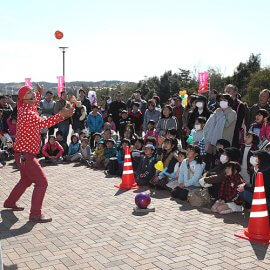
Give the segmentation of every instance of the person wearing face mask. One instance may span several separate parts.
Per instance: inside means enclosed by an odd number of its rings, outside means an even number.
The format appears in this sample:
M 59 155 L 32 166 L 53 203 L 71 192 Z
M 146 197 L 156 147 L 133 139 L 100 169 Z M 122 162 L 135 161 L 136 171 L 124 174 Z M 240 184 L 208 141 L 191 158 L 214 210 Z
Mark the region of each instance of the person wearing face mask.
M 217 198 L 220 184 L 222 180 L 225 176 L 225 172 L 226 164 L 231 161 L 238 162 L 240 161 L 240 157 L 241 155 L 240 151 L 236 148 L 232 147 L 229 147 L 219 151 L 221 152 L 220 159 L 220 164 L 215 167 L 204 174 L 202 178 L 199 181 L 201 185 L 201 186 L 210 188 L 209 189 L 209 193 L 213 198 Z
M 194 129 L 191 132 L 192 137 L 193 135 L 193 144 L 198 145 L 199 141 L 203 139 L 203 129 L 205 125 L 206 121 L 206 118 L 202 117 L 198 117 L 195 121 Z
M 209 170 L 212 162 L 212 156 L 215 152 L 215 145 L 219 139 L 224 139 L 228 141 L 231 146 L 237 117 L 236 112 L 232 110 L 231 105 L 233 101 L 230 95 L 224 93 L 220 98 L 220 107 L 211 115 L 206 124 L 204 128 L 204 136 L 206 148 L 207 157 L 206 164 L 206 170 Z
M 245 145 L 241 146 L 241 154 L 242 158 L 240 163 L 241 165 L 241 173 L 240 173 L 244 180 L 246 184 L 250 186 L 250 179 L 253 174 L 254 171 L 252 166 L 250 162 L 250 158 L 253 154 L 252 153 L 257 150 L 259 149 L 258 146 L 260 141 L 259 137 L 255 133 L 249 132 L 246 135 L 245 141 Z
M 194 126 L 195 122 L 195 120 L 199 117 L 205 117 L 206 119 L 207 120 L 210 116 L 212 112 L 208 110 L 207 103 L 207 99 L 203 96 L 198 96 L 196 100 L 196 105 L 195 109 L 191 112 L 188 122 L 188 124 L 187 124 L 189 129 L 192 130 Z
M 256 182 L 257 173 L 260 172 L 263 174 L 264 182 L 265 194 L 268 207 L 268 211 L 269 213 L 270 205 L 270 154 L 267 152 L 263 150 L 259 150 L 252 153 L 254 154 L 250 157 L 250 162 L 253 167 L 254 171 L 254 173 L 251 179 L 250 187 L 245 183 L 238 186 L 238 191 L 240 192 L 240 196 L 247 204 L 251 205 L 255 186 Z

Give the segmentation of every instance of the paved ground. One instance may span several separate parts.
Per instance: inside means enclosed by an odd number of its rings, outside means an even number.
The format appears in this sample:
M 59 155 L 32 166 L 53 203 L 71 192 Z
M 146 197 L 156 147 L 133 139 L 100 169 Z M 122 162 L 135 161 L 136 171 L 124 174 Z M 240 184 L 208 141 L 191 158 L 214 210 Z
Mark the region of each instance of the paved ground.
M 2 220 L 0 227 L 0 233 L 5 269 L 55 269 L 59 270 L 70 269 L 187 269 L 270 269 L 270 252 L 264 246 L 254 245 L 247 241 L 236 238 L 232 235 L 247 224 L 247 217 L 243 215 L 214 216 L 205 209 L 193 209 L 187 204 L 170 200 L 167 192 L 156 191 L 152 195 L 152 200 L 157 212 L 144 215 L 137 215 L 133 214 L 134 198 L 138 190 L 123 192 L 113 187 L 121 180 L 117 178 L 105 178 L 103 173 L 72 164 L 44 167 L 49 179 L 49 186 L 45 199 L 44 208 L 47 214 L 53 217 L 53 223 L 34 225 L 27 222 L 32 189 L 31 187 L 21 199 L 20 205 L 26 206 L 26 211 L 13 213 L 0 208 Z M 0 188 L 1 204 L 18 179 L 19 173 L 10 163 L 6 168 L 0 170 L 1 190 Z

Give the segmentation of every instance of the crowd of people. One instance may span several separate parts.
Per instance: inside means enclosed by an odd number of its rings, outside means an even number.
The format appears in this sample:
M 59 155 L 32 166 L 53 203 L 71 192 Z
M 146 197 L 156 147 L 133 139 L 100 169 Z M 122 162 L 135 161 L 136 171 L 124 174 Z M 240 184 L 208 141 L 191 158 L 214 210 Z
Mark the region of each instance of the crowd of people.
M 209 197 L 213 212 L 223 214 L 242 211 L 244 206 L 250 207 L 252 199 L 257 172 L 263 173 L 268 208 L 270 204 L 270 91 L 265 89 L 260 92 L 258 103 L 249 108 L 246 103 L 242 102 L 236 86 L 230 84 L 226 86 L 222 93 L 212 90 L 206 94 L 192 94 L 188 96 L 187 106 L 183 106 L 183 101 L 179 95 L 174 95 L 164 104 L 160 104 L 160 98 L 155 95 L 150 100 L 144 100 L 140 90 L 136 90 L 129 99 L 125 102 L 120 91 L 107 102 L 104 109 L 90 102 L 85 91 L 81 89 L 77 99 L 63 91 L 56 102 L 51 91 L 46 92 L 37 109 L 41 117 L 45 119 L 58 113 L 67 106 L 75 106 L 75 111 L 72 117 L 68 118 L 54 126 L 40 129 L 41 141 L 39 157 L 44 158 L 46 163 L 56 164 L 62 162 L 80 162 L 91 169 L 104 170 L 105 174 L 121 176 L 123 171 L 125 148 L 129 146 L 131 154 L 135 178 L 139 186 L 149 186 L 168 190 L 173 198 L 191 201 L 197 196 Z M 0 167 L 4 167 L 6 161 L 12 154 L 12 146 L 16 138 L 16 131 L 17 113 L 16 104 L 10 97 L 0 96 Z

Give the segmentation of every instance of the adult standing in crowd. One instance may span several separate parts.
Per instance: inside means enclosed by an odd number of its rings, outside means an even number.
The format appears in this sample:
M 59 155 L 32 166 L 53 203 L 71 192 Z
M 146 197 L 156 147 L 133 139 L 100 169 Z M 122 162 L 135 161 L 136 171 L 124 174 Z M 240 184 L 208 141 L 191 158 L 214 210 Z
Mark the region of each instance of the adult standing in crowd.
M 192 130 L 194 128 L 195 122 L 198 117 L 203 117 L 207 120 L 211 114 L 212 113 L 208 110 L 207 103 L 207 98 L 201 95 L 199 96 L 197 96 L 195 103 L 196 105 L 195 109 L 191 112 L 189 117 L 187 125 L 189 129 L 190 130 Z
M 214 112 L 219 106 L 218 102 L 218 98 L 219 96 L 217 90 L 213 89 L 211 91 L 210 89 L 209 95 L 208 106 L 207 104 L 209 111 L 210 111 Z
M 8 130 L 8 126 L 7 121 L 8 117 L 12 114 L 13 110 L 11 105 L 7 103 L 7 97 L 5 96 L 0 96 L 0 109 L 2 109 L 3 114 L 2 119 L 3 117 L 3 128 L 4 132 L 7 132 Z
M 51 116 L 47 119 L 42 119 L 37 112 L 37 106 L 41 98 L 44 89 L 38 83 L 37 86 L 38 91 L 36 94 L 30 86 L 24 86 L 19 89 L 18 96 L 18 120 L 16 134 L 16 140 L 14 146 L 16 164 L 19 168 L 21 177 L 20 181 L 16 185 L 4 203 L 4 207 L 16 211 L 21 211 L 25 209 L 16 205 L 16 204 L 27 188 L 34 184 L 29 221 L 34 222 L 43 223 L 52 221 L 52 219 L 47 217 L 42 214 L 42 205 L 48 183 L 47 178 L 43 170 L 36 157 L 40 150 L 40 142 L 41 138 L 40 131 L 41 128 L 47 128 L 73 115 L 74 108 L 67 109 L 63 108 L 60 112 L 53 116 Z
M 144 115 L 145 112 L 147 108 L 147 103 L 143 98 L 142 100 L 141 90 L 138 89 L 134 91 L 133 96 L 134 94 L 134 99 L 130 99 L 127 104 L 127 106 L 129 110 L 130 112 L 131 110 L 134 102 L 135 102 L 139 103 L 140 107 L 139 108 L 143 115 Z
M 120 114 L 122 110 L 126 110 L 126 103 L 121 99 L 123 98 L 121 93 L 119 90 L 116 95 L 116 100 L 112 102 L 111 103 L 109 107 L 108 114 L 112 114 L 113 121 L 115 122 L 116 127 L 116 131 L 118 131 L 120 126 L 119 127 Z
M 245 114 L 246 110 L 245 106 L 238 98 L 238 89 L 235 85 L 229 84 L 225 87 L 225 93 L 226 93 L 230 94 L 233 100 L 233 102 L 231 108 L 236 112 L 237 116 L 237 118 L 235 126 L 234 133 L 233 137 L 232 146 L 238 148 L 240 147 L 240 132 L 245 118 Z
M 79 91 L 80 101 L 81 99 L 81 104 L 84 105 L 87 111 L 87 116 L 90 113 L 91 109 L 91 104 L 90 100 L 86 97 L 86 93 L 84 89 L 80 89 Z
M 45 97 L 45 98 L 40 101 L 40 107 L 42 111 L 42 116 L 49 117 L 53 115 L 54 115 L 54 107 L 56 102 L 53 99 L 53 95 L 52 91 L 47 91 Z M 48 132 L 48 136 L 53 135 L 54 135 L 54 126 L 53 126 L 49 128 Z
M 147 104 L 147 108 L 144 115 L 143 125 L 143 129 L 146 134 L 148 127 L 148 123 L 150 120 L 154 120 L 157 125 L 158 119 L 159 121 L 160 115 L 161 113 L 159 109 L 156 108 L 156 103 L 154 99 L 150 99 Z
M 66 143 L 67 142 L 67 138 L 69 133 L 69 129 L 71 121 L 71 118 L 68 118 L 63 121 L 59 123 L 58 122 L 57 128 L 58 126 L 58 130 L 62 131 L 63 135 L 63 139 Z M 56 103 L 54 107 L 54 114 L 56 114 L 60 112 L 67 104 L 67 95 L 65 91 L 62 91 L 60 95 L 60 98 Z
M 178 122 L 177 125 L 178 129 L 177 130 L 177 138 L 182 139 L 182 135 L 183 119 L 184 108 L 182 104 L 182 98 L 179 96 L 178 95 L 175 99 L 175 106 L 173 108 L 173 116 L 175 116 Z
M 268 111 L 270 115 L 270 103 L 269 105 L 270 99 L 270 90 L 266 89 L 265 89 L 261 91 L 259 95 L 259 99 L 258 103 L 253 105 L 250 109 L 250 113 L 249 126 L 253 123 L 255 122 L 256 114 L 257 113 L 259 109 L 264 109 Z

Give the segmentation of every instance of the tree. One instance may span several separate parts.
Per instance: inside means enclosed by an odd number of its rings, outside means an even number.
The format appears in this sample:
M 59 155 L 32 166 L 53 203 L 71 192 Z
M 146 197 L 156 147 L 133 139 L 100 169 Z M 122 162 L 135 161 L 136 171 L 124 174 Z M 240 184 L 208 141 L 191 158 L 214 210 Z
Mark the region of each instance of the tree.
M 210 89 L 214 89 L 221 93 L 223 92 L 226 84 L 225 80 L 222 74 L 218 69 L 210 68 L 208 70 L 210 78 Z
M 247 93 L 247 86 L 249 82 L 252 75 L 253 74 L 257 72 L 261 69 L 261 55 L 259 54 L 255 55 L 251 54 L 247 62 L 245 63 L 240 62 L 235 71 L 232 77 L 228 77 L 227 79 L 227 83 L 232 83 L 236 85 L 239 89 L 239 93 L 243 96 Z
M 171 86 L 170 77 L 172 76 L 172 72 L 170 71 L 166 71 L 160 78 L 160 87 L 157 92 L 157 93 L 160 98 L 160 99 L 161 104 L 165 104 L 163 103 L 167 102 L 171 95 Z
M 248 84 L 247 91 L 247 95 L 246 99 L 250 106 L 258 102 L 258 96 L 261 90 L 265 89 L 269 89 L 270 83 L 270 68 L 266 68 L 259 71 L 252 75 L 250 80 Z

